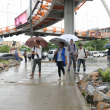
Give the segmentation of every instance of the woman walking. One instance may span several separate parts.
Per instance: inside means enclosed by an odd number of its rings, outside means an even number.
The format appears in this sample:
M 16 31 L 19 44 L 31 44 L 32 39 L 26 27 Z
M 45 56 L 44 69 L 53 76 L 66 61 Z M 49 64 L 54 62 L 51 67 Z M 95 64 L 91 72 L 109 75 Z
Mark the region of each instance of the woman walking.
M 67 51 L 64 47 L 64 42 L 60 42 L 59 47 L 55 53 L 57 56 L 57 64 L 58 68 L 59 80 L 61 80 L 61 69 L 63 73 L 63 78 L 65 78 L 65 73 L 64 66 L 68 65 L 67 64 Z

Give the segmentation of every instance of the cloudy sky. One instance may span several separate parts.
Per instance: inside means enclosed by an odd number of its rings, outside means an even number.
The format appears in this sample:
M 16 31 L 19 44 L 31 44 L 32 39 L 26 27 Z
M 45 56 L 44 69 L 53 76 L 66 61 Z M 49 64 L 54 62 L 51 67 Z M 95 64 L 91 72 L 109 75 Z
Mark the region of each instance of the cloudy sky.
M 87 2 L 86 3 L 86 4 L 77 11 L 77 15 L 75 15 L 75 29 L 78 30 L 87 30 L 87 29 L 99 27 L 100 28 L 110 27 L 110 19 L 101 1 L 102 0 L 95 0 Z M 29 0 L 0 0 L 0 28 L 2 27 L 6 27 L 8 23 L 9 27 L 10 25 L 14 25 L 14 18 L 15 18 L 24 11 L 28 8 L 29 4 Z M 30 36 L 25 36 L 22 34 L 23 35 L 15 36 L 3 39 L 6 41 L 10 41 L 12 40 L 25 42 L 29 37 Z M 61 22 L 60 22 L 54 25 L 55 26 L 60 27 L 64 27 L 64 21 L 63 21 Z M 49 36 L 45 38 L 47 41 L 52 38 L 54 37 L 51 36 Z M 110 5 L 110 0 L 106 0 L 106 1 L 108 4 L 109 7 Z M 8 9 L 8 13 L 7 15 L 7 11 Z M 7 20 L 8 17 L 8 22 Z

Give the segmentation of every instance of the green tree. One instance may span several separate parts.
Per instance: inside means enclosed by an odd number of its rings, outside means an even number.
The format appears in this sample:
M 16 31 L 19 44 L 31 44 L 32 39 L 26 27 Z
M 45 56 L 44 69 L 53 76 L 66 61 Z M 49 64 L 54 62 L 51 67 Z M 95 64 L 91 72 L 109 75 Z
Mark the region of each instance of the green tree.
M 24 48 L 28 49 L 27 50 L 27 52 L 31 52 L 31 48 L 30 48 L 26 46 L 21 46 L 20 50 L 22 50 Z
M 48 52 L 50 49 L 54 49 L 58 48 L 58 46 L 51 43 L 51 42 L 47 42 L 50 44 L 45 48 L 43 48 L 43 52 L 46 51 Z
M 0 48 L 0 53 L 9 53 L 10 49 L 10 46 L 6 45 L 2 46 Z

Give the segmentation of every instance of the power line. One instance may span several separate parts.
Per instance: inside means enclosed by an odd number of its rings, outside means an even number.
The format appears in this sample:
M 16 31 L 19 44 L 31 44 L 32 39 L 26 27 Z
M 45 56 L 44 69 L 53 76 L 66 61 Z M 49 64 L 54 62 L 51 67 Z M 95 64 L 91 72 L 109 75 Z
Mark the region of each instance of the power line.
M 0 13 L 7 13 L 7 12 L 4 11 L 0 11 Z M 18 14 L 20 13 L 16 13 L 8 12 L 8 13 L 13 14 Z

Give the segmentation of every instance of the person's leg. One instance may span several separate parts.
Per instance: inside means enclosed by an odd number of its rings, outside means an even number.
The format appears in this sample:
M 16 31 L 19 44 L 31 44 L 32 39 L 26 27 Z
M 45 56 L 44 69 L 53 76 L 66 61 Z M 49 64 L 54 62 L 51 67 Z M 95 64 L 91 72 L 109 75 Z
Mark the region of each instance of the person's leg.
M 33 62 L 33 67 L 32 72 L 34 75 L 35 68 L 37 63 L 37 59 L 34 59 Z
M 60 63 L 61 65 L 60 61 L 57 61 L 58 68 L 58 72 L 59 78 L 61 78 L 61 74 Z
M 41 74 L 41 59 L 38 59 L 38 64 L 39 70 L 39 74 Z
M 31 59 L 31 68 L 33 68 L 33 59 Z
M 26 63 L 27 61 L 27 56 L 26 58 Z
M 78 62 L 77 72 L 79 73 L 80 69 L 81 61 L 79 58 L 77 62 Z
M 73 68 L 75 72 L 76 70 L 76 55 L 73 55 Z
M 85 59 L 82 60 L 83 68 L 83 72 L 87 71 L 86 70 Z
M 64 66 L 63 60 L 60 65 L 60 69 L 62 70 L 64 76 L 65 73 Z
M 68 70 L 70 70 L 72 62 L 72 54 L 69 54 L 69 65 Z

